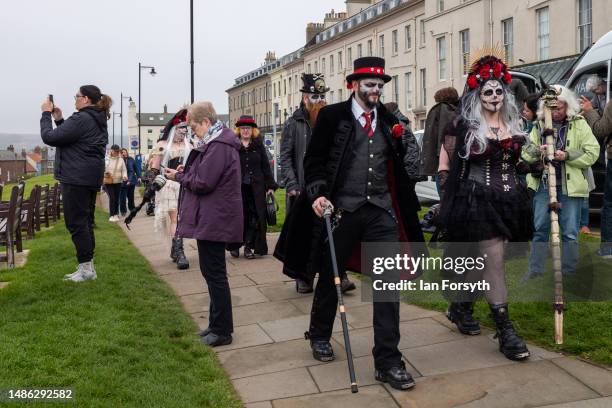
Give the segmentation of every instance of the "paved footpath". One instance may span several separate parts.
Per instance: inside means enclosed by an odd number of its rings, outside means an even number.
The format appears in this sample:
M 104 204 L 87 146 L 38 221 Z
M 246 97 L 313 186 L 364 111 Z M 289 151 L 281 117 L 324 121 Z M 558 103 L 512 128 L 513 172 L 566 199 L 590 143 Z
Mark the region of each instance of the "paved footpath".
M 322 363 L 313 359 L 302 333 L 307 329 L 312 295 L 297 295 L 293 282 L 281 274 L 281 264 L 270 256 L 251 260 L 231 258 L 228 253 L 227 264 L 232 296 L 235 330 L 233 344 L 216 348 L 218 357 L 245 405 L 250 408 L 313 407 L 319 408 L 330 407 L 372 408 L 383 407 L 554 407 L 559 408 L 612 407 L 612 371 L 530 345 L 532 356 L 527 362 L 518 363 L 509 361 L 499 353 L 491 331 L 486 330 L 479 336 L 465 336 L 458 333 L 442 314 L 405 304 L 401 304 L 401 349 L 409 370 L 418 382 L 413 390 L 401 392 L 374 381 L 372 352 L 373 340 L 371 304 L 362 302 L 359 289 L 345 297 L 359 389 L 357 394 L 350 394 L 346 361 L 341 330 L 338 317 L 332 341 L 337 360 L 330 363 Z M 132 222 L 132 231 L 124 231 L 158 274 L 179 296 L 185 309 L 202 328 L 207 327 L 209 296 L 199 268 L 195 241 L 186 240 L 186 251 L 191 267 L 179 272 L 169 260 L 167 250 L 153 232 L 153 218 L 142 213 Z M 273 249 L 277 234 L 269 234 L 269 246 Z

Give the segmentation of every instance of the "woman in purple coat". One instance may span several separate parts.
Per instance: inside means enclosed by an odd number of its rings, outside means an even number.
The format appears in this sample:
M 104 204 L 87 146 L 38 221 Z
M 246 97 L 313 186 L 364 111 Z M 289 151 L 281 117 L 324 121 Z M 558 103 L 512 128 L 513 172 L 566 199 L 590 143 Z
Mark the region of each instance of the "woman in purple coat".
M 189 106 L 187 120 L 198 139 L 196 146 L 190 153 L 184 167 L 180 166 L 175 170 L 166 168 L 165 175 L 168 179 L 177 181 L 181 186 L 178 217 L 177 236 L 184 238 L 192 238 L 197 240 L 200 268 L 208 287 L 210 298 L 209 327 L 200 333 L 203 342 L 213 347 L 232 343 L 233 325 L 231 295 L 226 272 L 225 249 L 227 244 L 239 244 L 242 240 L 243 228 L 240 159 L 239 155 L 240 143 L 233 132 L 225 127 L 217 118 L 215 110 L 210 102 L 200 102 Z

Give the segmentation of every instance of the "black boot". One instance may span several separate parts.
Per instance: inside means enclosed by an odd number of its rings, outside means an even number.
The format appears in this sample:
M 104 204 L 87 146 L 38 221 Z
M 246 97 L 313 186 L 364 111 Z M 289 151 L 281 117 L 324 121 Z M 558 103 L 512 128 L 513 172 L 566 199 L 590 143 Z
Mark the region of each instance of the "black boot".
M 335 360 L 333 349 L 330 342 L 326 340 L 314 340 L 310 338 L 309 332 L 304 332 L 305 339 L 310 340 L 310 344 L 313 356 L 317 360 L 323 362 L 327 362 Z
M 313 291 L 313 283 L 305 280 L 300 279 L 296 279 L 296 289 L 297 293 L 305 294 L 314 292 Z
M 177 269 L 181 270 L 188 269 L 189 267 L 189 263 L 184 253 L 183 242 L 182 238 L 174 238 L 173 241 L 175 247 L 176 257 Z
M 170 256 L 171 260 L 176 263 L 177 258 L 176 251 L 177 244 L 176 242 L 177 238 L 173 238 L 172 241 Z
M 509 359 L 514 360 L 523 360 L 531 356 L 522 338 L 518 336 L 509 317 L 507 304 L 501 304 L 499 305 L 490 305 L 491 315 L 495 323 L 496 331 L 495 337 L 498 338 L 500 351 Z
M 452 302 L 449 307 L 446 314 L 448 319 L 455 324 L 461 333 L 469 335 L 477 335 L 481 333 L 481 330 L 478 322 L 473 319 L 473 303 L 469 302 Z

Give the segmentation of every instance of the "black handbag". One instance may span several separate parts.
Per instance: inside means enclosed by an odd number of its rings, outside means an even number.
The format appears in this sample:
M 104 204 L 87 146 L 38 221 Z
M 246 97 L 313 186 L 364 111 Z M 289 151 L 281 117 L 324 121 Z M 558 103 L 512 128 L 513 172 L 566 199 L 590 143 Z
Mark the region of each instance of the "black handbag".
M 266 217 L 267 225 L 272 226 L 276 225 L 277 221 L 276 213 L 279 208 L 278 204 L 277 204 L 275 199 L 274 194 L 266 194 Z

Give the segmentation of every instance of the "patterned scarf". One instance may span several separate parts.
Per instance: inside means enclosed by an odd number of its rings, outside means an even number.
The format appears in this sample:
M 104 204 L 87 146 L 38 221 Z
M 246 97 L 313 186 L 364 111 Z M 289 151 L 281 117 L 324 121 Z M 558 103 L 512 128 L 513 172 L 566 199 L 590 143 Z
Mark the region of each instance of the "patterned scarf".
M 196 147 L 200 147 L 204 145 L 209 143 L 219 136 L 224 127 L 223 123 L 222 122 L 218 120 L 216 123 L 209 128 L 207 134 L 198 142 L 198 146 Z

